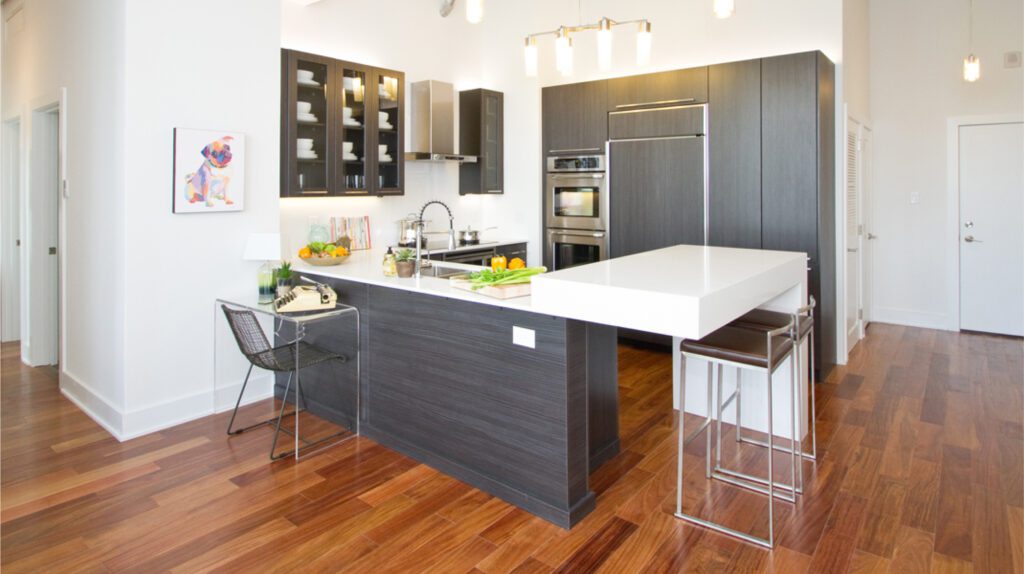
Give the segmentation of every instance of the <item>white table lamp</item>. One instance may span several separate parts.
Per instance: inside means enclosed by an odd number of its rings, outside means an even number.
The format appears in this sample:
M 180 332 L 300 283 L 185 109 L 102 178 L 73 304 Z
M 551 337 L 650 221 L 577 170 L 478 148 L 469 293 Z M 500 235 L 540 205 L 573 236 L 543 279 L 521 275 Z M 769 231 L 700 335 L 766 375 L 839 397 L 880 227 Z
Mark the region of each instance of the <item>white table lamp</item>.
M 259 303 L 271 303 L 274 298 L 274 291 L 273 270 L 271 262 L 281 260 L 280 233 L 253 233 L 248 236 L 243 259 L 249 261 L 264 261 L 263 265 L 258 270 Z

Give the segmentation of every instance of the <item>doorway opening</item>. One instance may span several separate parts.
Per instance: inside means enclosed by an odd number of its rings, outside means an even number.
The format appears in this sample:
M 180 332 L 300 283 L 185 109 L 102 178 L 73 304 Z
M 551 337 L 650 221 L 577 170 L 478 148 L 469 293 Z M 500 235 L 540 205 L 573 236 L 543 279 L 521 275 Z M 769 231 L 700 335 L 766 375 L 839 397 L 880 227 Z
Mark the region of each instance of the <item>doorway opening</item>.
M 870 152 L 871 130 L 852 117 L 848 117 L 846 135 L 845 229 L 846 233 L 845 274 L 845 311 L 846 349 L 848 354 L 866 334 L 866 327 L 870 317 L 871 276 L 870 271 L 870 246 L 868 240 L 875 236 L 867 232 L 870 195 L 871 169 Z
M 60 254 L 63 250 L 64 230 L 63 205 L 61 190 L 62 174 L 61 166 L 60 107 L 57 102 L 34 110 L 31 119 L 28 170 L 28 184 L 22 211 L 23 227 L 21 305 L 23 316 L 21 327 L 23 361 L 31 366 L 58 365 L 61 348 L 61 303 L 62 295 Z
M 1024 154 L 1024 121 L 979 121 L 961 121 L 955 125 L 955 176 L 953 180 L 957 216 L 958 298 L 958 329 L 1014 336 L 1024 336 L 1024 201 L 1024 165 L 1020 162 Z
M 2 142 L 2 174 L 0 202 L 0 283 L 0 342 L 11 342 L 20 340 L 21 326 L 21 264 L 20 260 L 21 240 L 21 144 L 21 124 L 20 117 L 3 122 L 1 138 Z

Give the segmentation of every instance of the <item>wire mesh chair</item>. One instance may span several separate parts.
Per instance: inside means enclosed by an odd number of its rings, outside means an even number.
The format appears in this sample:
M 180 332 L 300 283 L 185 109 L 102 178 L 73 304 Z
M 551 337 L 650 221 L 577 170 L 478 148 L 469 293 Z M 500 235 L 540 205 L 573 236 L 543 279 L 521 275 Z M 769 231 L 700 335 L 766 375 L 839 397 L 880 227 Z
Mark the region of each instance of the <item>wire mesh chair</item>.
M 275 458 L 274 453 L 281 428 L 281 421 L 286 416 L 296 416 L 306 409 L 301 406 L 305 401 L 298 384 L 295 394 L 295 405 L 290 413 L 285 414 L 288 393 L 290 389 L 293 376 L 301 369 L 331 360 L 336 360 L 343 363 L 347 362 L 346 356 L 331 352 L 301 341 L 297 343 L 293 341 L 276 347 L 271 346 L 253 311 L 231 309 L 225 305 L 221 305 L 240 350 L 250 363 L 246 376 L 227 429 L 227 435 L 236 435 L 261 426 L 276 422 L 275 432 L 270 454 L 272 461 L 290 454 L 289 452 Z M 254 424 L 240 429 L 232 430 L 233 424 L 254 366 L 274 372 L 288 372 L 288 379 L 282 399 L 282 403 L 278 416 Z

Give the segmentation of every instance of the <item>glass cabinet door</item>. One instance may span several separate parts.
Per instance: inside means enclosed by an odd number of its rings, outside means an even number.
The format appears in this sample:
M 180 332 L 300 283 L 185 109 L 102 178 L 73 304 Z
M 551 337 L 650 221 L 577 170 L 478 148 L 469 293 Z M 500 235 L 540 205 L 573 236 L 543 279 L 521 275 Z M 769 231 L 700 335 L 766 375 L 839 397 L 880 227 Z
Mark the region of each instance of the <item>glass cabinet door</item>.
M 296 55 L 293 68 L 294 76 L 289 80 L 295 83 L 295 101 L 296 109 L 291 111 L 295 118 L 295 141 L 290 143 L 286 148 L 294 151 L 291 160 L 295 162 L 294 176 L 291 183 L 294 190 L 301 195 L 325 195 L 329 193 L 329 157 L 330 149 L 329 119 L 331 114 L 329 110 L 328 87 L 330 79 L 330 65 L 324 61 L 309 60 Z
M 368 121 L 371 108 L 366 92 L 370 76 L 364 68 L 342 64 L 339 68 L 341 120 L 339 126 L 341 146 L 338 159 L 339 173 L 338 189 L 348 195 L 368 194 L 371 185 L 369 163 L 374 154 L 369 154 L 368 131 L 373 123 Z
M 402 132 L 403 112 L 401 104 L 404 79 L 400 73 L 380 70 L 375 75 L 374 93 L 377 117 L 375 122 L 377 135 L 376 166 L 376 187 L 379 194 L 392 194 L 401 193 L 403 183 L 402 179 L 403 145 Z

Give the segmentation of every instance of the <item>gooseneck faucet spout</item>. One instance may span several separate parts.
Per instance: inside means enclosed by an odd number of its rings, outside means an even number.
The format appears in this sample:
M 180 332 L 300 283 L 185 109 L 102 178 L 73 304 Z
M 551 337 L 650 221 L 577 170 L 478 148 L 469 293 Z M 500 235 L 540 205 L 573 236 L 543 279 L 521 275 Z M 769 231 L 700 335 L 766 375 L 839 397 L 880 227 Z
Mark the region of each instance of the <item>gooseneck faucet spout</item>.
M 451 210 L 444 202 L 437 200 L 432 200 L 425 203 L 420 210 L 418 218 L 415 223 L 416 227 L 416 237 L 415 241 L 416 251 L 414 278 L 421 278 L 422 261 L 421 254 L 421 248 L 423 229 L 425 222 L 423 218 L 426 208 L 432 204 L 436 204 L 445 208 L 448 214 L 449 220 L 449 231 L 448 250 L 455 249 L 454 218 Z

